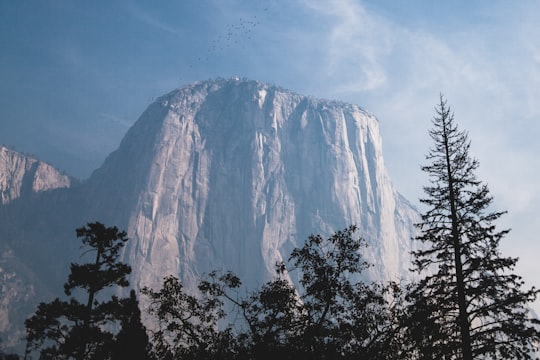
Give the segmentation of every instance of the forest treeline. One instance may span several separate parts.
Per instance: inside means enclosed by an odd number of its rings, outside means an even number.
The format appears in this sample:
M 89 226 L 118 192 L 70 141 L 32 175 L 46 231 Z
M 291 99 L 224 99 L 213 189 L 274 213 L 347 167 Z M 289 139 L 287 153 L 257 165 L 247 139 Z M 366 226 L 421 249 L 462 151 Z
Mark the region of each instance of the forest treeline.
M 430 178 L 422 202 L 426 209 L 421 215 L 417 240 L 423 244 L 413 254 L 412 269 L 416 274 L 414 282 L 365 282 L 362 273 L 371 266 L 362 256 L 366 243 L 353 225 L 326 238 L 319 235 L 311 235 L 302 246 L 293 250 L 286 261 L 276 264 L 276 275 L 272 280 L 249 292 L 241 291 L 242 280 L 232 273 L 215 271 L 202 278 L 195 293 L 187 291 L 176 276 L 167 276 L 159 289 L 144 288 L 139 295 L 133 289 L 125 299 L 112 294 L 116 287 L 129 287 L 130 266 L 119 261 L 119 254 L 127 239 L 125 232 L 99 223 L 90 223 L 76 231 L 92 260 L 83 264 L 72 263 L 68 279 L 64 286 L 66 298 L 39 304 L 35 314 L 25 321 L 27 333 L 24 359 L 314 359 L 535 359 L 540 336 L 540 321 L 531 315 L 529 305 L 537 298 L 538 290 L 525 288 L 522 279 L 513 272 L 518 259 L 504 256 L 499 252 L 499 244 L 509 230 L 498 230 L 495 223 L 504 213 L 491 211 L 492 198 L 486 185 L 476 178 L 478 162 L 469 155 L 470 142 L 466 132 L 459 130 L 452 112 L 441 95 L 430 130 L 433 146 L 426 157 L 428 164 L 421 168 Z M 146 304 L 143 308 L 149 329 L 142 324 L 139 297 Z M 0 359 L 18 359 L 17 355 L 0 354 Z M 294 286 L 291 278 L 298 279 Z

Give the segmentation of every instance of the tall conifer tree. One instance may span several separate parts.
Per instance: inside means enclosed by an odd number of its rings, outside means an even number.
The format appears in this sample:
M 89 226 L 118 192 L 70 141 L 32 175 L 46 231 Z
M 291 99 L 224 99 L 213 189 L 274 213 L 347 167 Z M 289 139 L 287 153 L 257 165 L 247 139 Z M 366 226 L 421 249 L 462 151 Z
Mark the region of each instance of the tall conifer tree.
M 523 280 L 512 272 L 518 259 L 502 256 L 499 250 L 499 243 L 510 230 L 497 230 L 494 222 L 505 213 L 489 210 L 493 199 L 486 185 L 476 178 L 478 161 L 469 156 L 470 143 L 467 133 L 458 129 L 452 112 L 441 95 L 430 133 L 434 145 L 426 157 L 429 163 L 421 169 L 429 175 L 429 185 L 424 187 L 426 197 L 420 201 L 427 206 L 418 225 L 421 232 L 418 238 L 425 245 L 415 253 L 414 267 L 417 272 L 429 274 L 423 277 L 412 294 L 414 302 L 411 308 L 411 334 L 418 358 L 465 359 L 482 358 L 529 359 L 540 337 L 538 321 L 530 316 L 528 304 L 535 300 L 538 292 L 535 288 L 523 290 Z

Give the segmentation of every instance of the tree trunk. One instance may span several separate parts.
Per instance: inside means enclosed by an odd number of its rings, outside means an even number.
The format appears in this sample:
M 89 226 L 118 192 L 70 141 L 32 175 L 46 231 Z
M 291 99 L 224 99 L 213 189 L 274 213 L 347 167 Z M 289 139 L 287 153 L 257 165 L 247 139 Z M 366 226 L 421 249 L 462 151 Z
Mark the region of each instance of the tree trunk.
M 458 319 L 461 336 L 462 355 L 464 360 L 473 360 L 472 354 L 470 330 L 469 325 L 463 273 L 461 257 L 461 241 L 458 226 L 458 221 L 456 205 L 456 197 L 453 178 L 452 174 L 451 161 L 449 153 L 448 138 L 446 123 L 444 121 L 444 137 L 446 157 L 450 206 L 451 208 L 452 236 L 456 277 L 456 284 L 458 295 L 458 301 L 459 315 Z

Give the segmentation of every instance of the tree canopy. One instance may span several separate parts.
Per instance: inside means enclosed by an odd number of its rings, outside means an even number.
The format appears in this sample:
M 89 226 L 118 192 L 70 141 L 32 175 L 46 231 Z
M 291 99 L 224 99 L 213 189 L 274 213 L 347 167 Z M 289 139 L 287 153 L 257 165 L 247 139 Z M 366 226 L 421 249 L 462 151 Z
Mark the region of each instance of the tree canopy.
M 393 357 L 396 347 L 388 346 L 393 342 L 388 336 L 397 324 L 386 298 L 394 290 L 377 283 L 365 283 L 360 278 L 361 273 L 370 265 L 362 259 L 361 249 L 366 246 L 365 241 L 354 236 L 355 225 L 326 238 L 313 234 L 302 247 L 292 251 L 288 263 L 277 264 L 277 277 L 249 295 L 241 296 L 238 291 L 241 285 L 240 279 L 230 272 L 223 273 L 213 272 L 199 284 L 200 296 L 188 295 L 176 277 L 167 277 L 161 290 L 157 292 L 148 288 L 143 291 L 151 300 L 150 313 L 156 317 L 161 326 L 154 336 L 158 357 L 181 359 L 195 358 L 216 359 L 220 358 L 251 359 L 283 358 L 288 359 L 346 359 L 359 356 L 371 359 L 385 359 Z M 295 287 L 288 276 L 293 272 L 299 272 L 299 286 Z M 233 323 L 224 310 L 227 306 L 237 315 Z

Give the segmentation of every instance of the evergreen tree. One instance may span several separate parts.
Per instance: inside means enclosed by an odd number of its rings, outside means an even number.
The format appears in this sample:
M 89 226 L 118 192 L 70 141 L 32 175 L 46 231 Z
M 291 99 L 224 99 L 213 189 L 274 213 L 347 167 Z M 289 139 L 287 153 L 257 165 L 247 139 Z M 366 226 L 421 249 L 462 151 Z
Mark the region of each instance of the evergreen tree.
M 149 359 L 150 345 L 146 329 L 141 321 L 141 313 L 139 307 L 139 303 L 136 297 L 135 290 L 131 290 L 129 298 L 120 300 L 120 322 L 121 328 L 117 335 L 112 348 L 111 360 L 121 360 L 125 359 L 136 360 L 145 360 Z
M 441 95 L 430 133 L 434 146 L 426 157 L 430 163 L 422 168 L 429 176 L 430 184 L 424 187 L 426 197 L 420 201 L 427 206 L 419 226 L 421 233 L 418 238 L 425 245 L 422 249 L 415 252 L 414 266 L 416 271 L 429 274 L 421 279 L 411 296 L 414 301 L 410 309 L 409 326 L 410 335 L 414 345 L 415 357 L 447 359 L 497 358 L 528 359 L 540 337 L 538 321 L 530 316 L 528 304 L 536 299 L 538 289 L 523 290 L 523 280 L 513 272 L 517 259 L 500 255 L 499 244 L 509 230 L 498 231 L 494 223 L 504 212 L 491 211 L 492 198 L 487 187 L 477 179 L 475 172 L 479 162 L 469 156 L 470 143 L 466 133 L 458 129 L 449 107 Z
M 82 238 L 82 244 L 89 248 L 83 255 L 93 256 L 91 262 L 83 264 L 72 263 L 68 280 L 64 287 L 65 294 L 71 298 L 67 301 L 56 299 L 49 303 L 40 303 L 35 314 L 25 321 L 27 332 L 27 353 L 38 350 L 42 359 L 105 359 L 110 358 L 115 336 L 112 331 L 122 318 L 138 315 L 133 309 L 132 301 L 122 300 L 110 295 L 112 287 L 119 286 L 124 287 L 129 285 L 127 278 L 131 271 L 130 266 L 119 261 L 119 252 L 127 240 L 126 233 L 114 227 L 107 227 L 96 221 L 76 230 L 77 237 Z M 75 292 L 77 296 L 72 296 Z

